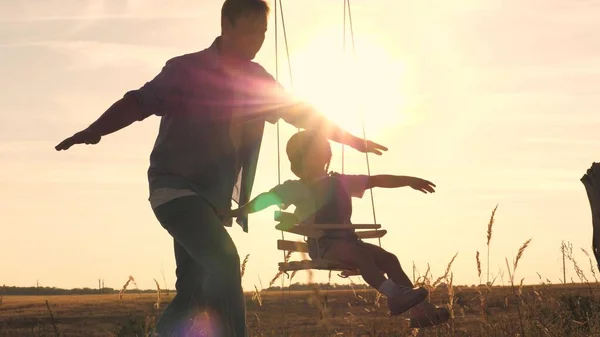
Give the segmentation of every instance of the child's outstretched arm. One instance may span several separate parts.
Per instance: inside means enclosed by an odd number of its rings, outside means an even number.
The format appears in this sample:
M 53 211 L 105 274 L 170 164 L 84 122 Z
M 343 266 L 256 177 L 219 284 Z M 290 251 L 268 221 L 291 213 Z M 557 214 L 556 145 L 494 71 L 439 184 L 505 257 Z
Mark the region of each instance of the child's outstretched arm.
M 409 186 L 414 189 L 420 191 L 424 193 L 431 193 L 435 192 L 434 188 L 436 185 L 429 181 L 419 178 L 407 176 L 385 175 L 376 175 L 374 176 L 370 176 L 367 183 L 367 190 L 374 187 L 391 188 L 395 188 Z
M 278 205 L 282 204 L 282 200 L 276 193 L 272 192 L 265 192 L 260 194 L 246 204 L 236 209 L 231 210 L 229 215 L 232 217 L 237 217 L 261 211 L 269 207 L 274 205 Z

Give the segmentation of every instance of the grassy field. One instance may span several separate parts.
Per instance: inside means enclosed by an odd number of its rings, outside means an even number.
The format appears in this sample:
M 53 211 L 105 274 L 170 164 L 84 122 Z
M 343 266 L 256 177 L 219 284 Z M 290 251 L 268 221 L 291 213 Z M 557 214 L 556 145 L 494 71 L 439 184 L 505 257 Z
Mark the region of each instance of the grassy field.
M 435 304 L 449 306 L 455 317 L 448 323 L 436 328 L 408 330 L 406 317 L 388 317 L 385 297 L 378 296 L 376 292 L 364 290 L 302 291 L 264 291 L 247 295 L 247 322 L 253 336 L 523 336 L 600 336 L 600 300 L 594 296 L 598 285 L 585 284 L 553 285 L 542 284 L 537 286 L 509 287 L 446 287 L 435 289 L 430 299 Z M 157 294 L 126 294 L 119 300 L 119 295 L 39 296 L 5 296 L 0 307 L 0 336 L 145 336 L 168 301 L 167 294 L 163 293 L 157 310 Z
M 600 336 L 600 291 L 595 265 L 588 254 L 590 270 L 595 281 L 589 281 L 573 257 L 571 245 L 563 243 L 561 249 L 564 257 L 572 263 L 580 282 L 556 285 L 541 279 L 538 285 L 525 285 L 515 281 L 514 276 L 519 263 L 531 240 L 526 240 L 512 262 L 505 260 L 510 286 L 483 285 L 477 286 L 453 286 L 452 259 L 443 275 L 434 279 L 428 270 L 414 282 L 425 287 L 430 291 L 429 302 L 439 306 L 446 306 L 454 317 L 447 323 L 433 328 L 409 329 L 405 316 L 388 317 L 386 299 L 373 290 L 361 290 L 354 286 L 349 290 L 325 290 L 312 283 L 312 272 L 307 270 L 309 283 L 306 291 L 256 290 L 246 295 L 247 321 L 251 336 L 277 337 L 308 336 L 431 336 L 439 337 L 454 336 L 526 336 L 577 337 Z M 120 293 L 103 295 L 19 296 L 0 296 L 0 336 L 149 336 L 157 318 L 174 295 L 163 292 L 139 294 L 124 291 L 134 278 L 130 278 Z M 487 255 L 489 250 L 496 209 L 493 209 L 487 228 Z M 480 280 L 482 275 L 480 254 L 476 251 L 477 271 Z M 270 287 L 283 277 L 279 272 L 270 282 Z M 243 276 L 248 255 L 240 268 Z M 294 278 L 294 271 L 286 283 Z

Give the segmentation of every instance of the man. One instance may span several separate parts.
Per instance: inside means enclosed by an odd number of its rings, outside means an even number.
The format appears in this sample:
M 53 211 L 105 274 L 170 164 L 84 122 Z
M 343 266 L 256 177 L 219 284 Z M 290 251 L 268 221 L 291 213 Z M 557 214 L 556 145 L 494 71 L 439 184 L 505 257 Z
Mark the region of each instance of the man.
M 233 242 L 223 225 L 220 210 L 230 210 L 232 197 L 241 205 L 249 201 L 265 122 L 275 123 L 280 117 L 295 127 L 320 130 L 328 138 L 348 145 L 360 151 L 381 154 L 385 147 L 349 134 L 330 122 L 307 105 L 293 100 L 261 66 L 252 61 L 264 42 L 269 12 L 268 4 L 263 0 L 225 0 L 221 15 L 221 33 L 209 48 L 195 53 L 179 56 L 169 60 L 157 76 L 137 90 L 129 91 L 90 126 L 68 138 L 56 146 L 56 150 L 65 150 L 76 144 L 97 144 L 102 137 L 155 114 L 161 117 L 160 129 L 151 155 L 148 173 L 151 206 L 158 220 L 174 239 L 174 248 L 177 268 L 176 295 L 157 323 L 156 331 L 162 335 L 184 335 L 203 310 L 209 314 L 211 336 L 246 336 L 245 305 L 241 284 L 239 255 Z M 247 219 L 242 218 L 237 221 L 247 232 Z

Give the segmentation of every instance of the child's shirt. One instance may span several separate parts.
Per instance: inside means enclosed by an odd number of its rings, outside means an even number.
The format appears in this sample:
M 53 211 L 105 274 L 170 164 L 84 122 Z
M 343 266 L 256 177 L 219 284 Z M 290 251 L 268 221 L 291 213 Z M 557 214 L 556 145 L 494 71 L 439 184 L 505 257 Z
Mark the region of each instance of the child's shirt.
M 300 223 L 308 225 L 313 224 L 351 224 L 352 206 L 351 197 L 355 197 L 362 198 L 367 188 L 369 176 L 365 175 L 351 175 L 335 173 L 331 174 L 320 179 L 309 183 L 302 180 L 288 180 L 281 184 L 271 189 L 271 192 L 276 194 L 281 200 L 283 210 L 292 204 L 296 206 L 295 214 L 298 218 Z M 326 232 L 329 237 L 343 236 L 354 230 L 330 230 Z

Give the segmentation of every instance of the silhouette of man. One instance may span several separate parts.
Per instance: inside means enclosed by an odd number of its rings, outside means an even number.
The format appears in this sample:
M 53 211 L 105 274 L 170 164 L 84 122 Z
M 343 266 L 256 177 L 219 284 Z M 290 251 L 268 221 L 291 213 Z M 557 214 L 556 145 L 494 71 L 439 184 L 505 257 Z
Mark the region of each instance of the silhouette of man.
M 207 49 L 169 59 L 159 74 L 140 88 L 128 92 L 88 127 L 59 143 L 55 150 L 66 150 L 76 144 L 96 144 L 105 136 L 152 115 L 161 116 L 159 132 L 151 154 L 148 172 L 150 204 L 159 222 L 173 238 L 176 263 L 176 295 L 157 322 L 156 332 L 162 336 L 186 335 L 192 324 L 201 320 L 202 312 L 208 313 L 210 336 L 246 336 L 246 313 L 241 281 L 239 256 L 234 243 L 223 225 L 219 210 L 230 209 L 232 199 L 241 204 L 248 202 L 251 193 L 265 122 L 275 123 L 279 118 L 299 128 L 319 130 L 329 139 L 346 144 L 360 151 L 379 154 L 387 148 L 370 141 L 365 141 L 346 132 L 306 104 L 291 98 L 263 67 L 252 61 L 264 42 L 270 8 L 264 0 L 225 0 L 221 13 L 221 33 Z M 247 218 L 238 218 L 237 222 L 247 231 Z

